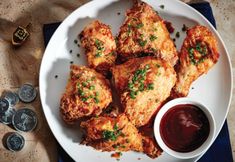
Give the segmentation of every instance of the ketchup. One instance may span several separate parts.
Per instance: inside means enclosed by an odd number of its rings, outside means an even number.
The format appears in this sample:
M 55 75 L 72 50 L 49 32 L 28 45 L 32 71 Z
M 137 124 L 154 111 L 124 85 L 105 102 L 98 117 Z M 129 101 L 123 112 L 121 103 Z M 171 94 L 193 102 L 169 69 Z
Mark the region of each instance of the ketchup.
M 208 119 L 202 110 L 196 106 L 191 104 L 180 104 L 182 105 L 177 105 L 168 110 L 164 115 L 160 123 L 160 134 L 165 144 L 170 148 L 178 152 L 189 152 L 194 150 L 201 146 L 206 140 L 208 138 L 210 129 L 209 123 Z

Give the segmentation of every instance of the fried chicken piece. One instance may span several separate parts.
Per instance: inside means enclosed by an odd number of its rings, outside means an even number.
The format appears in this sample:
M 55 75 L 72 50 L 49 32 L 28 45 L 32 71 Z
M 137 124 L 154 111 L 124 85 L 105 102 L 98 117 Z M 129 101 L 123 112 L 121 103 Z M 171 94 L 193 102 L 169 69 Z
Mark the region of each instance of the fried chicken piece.
M 172 88 L 175 84 L 176 80 L 176 74 L 173 67 L 168 63 L 160 59 L 155 58 L 148 56 L 149 57 L 135 58 L 128 61 L 123 64 L 110 68 L 113 75 L 113 81 L 118 92 L 121 97 L 121 102 L 124 109 L 124 112 L 132 123 L 137 127 L 140 127 L 147 124 L 163 103 L 169 96 Z
M 192 28 L 187 31 L 187 36 L 184 41 L 181 49 L 180 56 L 180 62 L 178 67 L 177 80 L 175 87 L 173 89 L 171 96 L 174 98 L 179 97 L 183 97 L 188 95 L 190 87 L 193 81 L 194 81 L 203 74 L 207 73 L 209 69 L 213 67 L 217 62 L 219 58 L 217 43 L 216 39 L 210 30 L 204 26 L 199 25 Z
M 171 65 L 175 65 L 176 61 L 178 60 L 178 56 L 177 51 L 172 40 L 171 41 L 170 35 L 161 17 L 154 11 L 152 7 L 147 4 L 143 2 L 136 2 L 131 9 L 127 11 L 126 15 L 127 17 L 123 25 L 121 26 L 117 41 L 117 52 L 120 56 L 122 60 L 126 61 L 128 59 L 144 55 L 153 55 L 158 57 L 171 63 Z
M 126 114 L 121 114 L 116 117 L 102 116 L 100 116 L 96 118 L 94 117 L 87 121 L 82 121 L 81 126 L 85 132 L 85 138 L 83 142 L 82 140 L 82 144 L 85 144 L 93 147 L 96 149 L 104 151 L 129 151 L 131 150 L 139 152 L 143 152 L 147 153 L 150 157 L 154 158 L 160 155 L 161 154 L 161 150 L 151 138 L 147 137 L 141 135 L 136 128 L 128 119 L 125 115 Z
M 162 150 L 157 144 L 155 140 L 151 137 L 146 136 L 142 136 L 143 148 L 144 151 L 142 151 L 150 157 L 153 158 L 155 158 L 161 155 L 162 151 Z
M 71 68 L 70 76 L 66 88 L 66 90 L 61 99 L 60 104 L 60 110 L 62 117 L 66 123 L 72 123 L 77 120 L 85 116 L 98 115 L 112 102 L 112 96 L 110 88 L 109 81 L 105 79 L 105 77 L 99 73 L 94 70 L 84 66 L 71 65 L 70 70 Z
M 100 72 L 106 75 L 109 70 L 115 63 L 116 57 L 116 52 L 115 54 L 116 48 L 116 44 L 110 28 L 108 25 L 104 24 L 97 20 L 92 22 L 87 26 L 84 29 L 79 35 L 79 37 L 81 40 L 81 44 L 85 49 L 88 62 L 88 66 L 95 69 L 99 72 Z

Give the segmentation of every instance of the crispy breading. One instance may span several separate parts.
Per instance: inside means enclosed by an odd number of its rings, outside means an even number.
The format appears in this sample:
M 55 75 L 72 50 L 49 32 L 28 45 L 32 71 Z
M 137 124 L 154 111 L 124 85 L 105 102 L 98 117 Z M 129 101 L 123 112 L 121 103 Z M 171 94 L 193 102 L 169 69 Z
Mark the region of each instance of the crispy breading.
M 112 102 L 112 96 L 110 88 L 109 81 L 105 79 L 105 77 L 94 70 L 84 66 L 71 65 L 70 70 L 71 68 L 70 76 L 66 88 L 66 90 L 61 99 L 60 106 L 60 110 L 62 117 L 66 123 L 72 123 L 77 120 L 85 116 L 98 115 Z
M 136 128 L 128 119 L 125 115 L 126 114 L 121 114 L 116 117 L 117 118 L 113 117 L 105 116 L 94 117 L 89 120 L 82 122 L 81 125 L 85 132 L 85 138 L 83 142 L 82 140 L 82 144 L 85 144 L 93 147 L 96 149 L 104 151 L 129 151 L 131 150 L 139 152 L 143 152 L 147 153 L 150 157 L 154 158 L 160 155 L 162 151 L 161 150 L 151 138 L 147 137 L 141 135 Z
M 158 57 L 169 62 L 174 66 L 178 59 L 178 55 L 173 41 L 171 40 L 170 35 L 161 17 L 154 11 L 152 7 L 147 4 L 143 2 L 136 2 L 131 9 L 127 11 L 126 15 L 126 19 L 124 23 L 121 27 L 117 40 L 117 53 L 120 55 L 121 59 L 125 61 L 131 58 L 144 55 L 153 55 Z
M 97 70 L 98 71 L 104 73 L 102 74 L 107 74 L 107 73 L 111 67 L 115 64 L 116 56 L 116 52 L 115 54 L 116 48 L 116 44 L 110 28 L 108 25 L 104 24 L 97 20 L 92 22 L 87 26 L 84 29 L 79 35 L 79 37 L 81 40 L 81 44 L 85 49 L 86 54 L 88 62 L 88 66 Z
M 176 80 L 176 74 L 173 67 L 168 63 L 162 60 L 148 56 L 149 57 L 135 58 L 128 61 L 123 64 L 110 68 L 113 75 L 113 79 L 115 86 L 121 97 L 121 102 L 124 109 L 124 112 L 133 124 L 138 127 L 142 126 L 148 123 L 152 116 L 169 96 L 172 88 L 175 84 Z
M 193 81 L 194 81 L 203 74 L 207 73 L 209 69 L 213 67 L 217 62 L 219 58 L 219 55 L 217 43 L 216 39 L 212 33 L 208 28 L 204 26 L 199 25 L 192 28 L 187 31 L 187 36 L 184 41 L 181 49 L 180 56 L 180 62 L 178 66 L 177 79 L 177 81 L 175 87 L 173 88 L 172 95 L 171 95 L 173 98 L 178 97 L 183 97 L 188 95 L 190 87 Z

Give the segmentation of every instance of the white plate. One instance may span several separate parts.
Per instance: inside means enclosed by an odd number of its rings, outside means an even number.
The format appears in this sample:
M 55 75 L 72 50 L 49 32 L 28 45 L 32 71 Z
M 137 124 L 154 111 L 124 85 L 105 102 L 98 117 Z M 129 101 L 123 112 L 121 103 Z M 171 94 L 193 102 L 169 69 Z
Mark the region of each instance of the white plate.
M 84 146 L 79 144 L 81 140 L 81 131 L 77 125 L 73 126 L 68 126 L 64 124 L 60 116 L 59 109 L 60 98 L 65 89 L 66 83 L 69 76 L 69 71 L 70 61 L 72 61 L 76 64 L 81 65 L 86 65 L 86 61 L 83 49 L 79 49 L 74 42 L 77 36 L 86 25 L 94 19 L 98 19 L 107 24 L 111 25 L 113 34 L 117 34 L 120 26 L 123 23 L 125 11 L 132 6 L 132 1 L 122 0 L 96 0 L 88 3 L 79 8 L 66 18 L 53 35 L 45 51 L 40 70 L 40 91 L 41 101 L 46 118 L 51 129 L 54 135 L 60 144 L 65 150 L 75 161 L 84 162 L 102 161 L 103 162 L 110 161 L 116 162 L 116 159 L 110 157 L 111 152 L 102 152 L 94 150 L 92 147 Z M 195 88 L 191 90 L 189 96 L 203 103 L 211 109 L 216 121 L 216 134 L 218 134 L 225 120 L 229 107 L 231 99 L 232 81 L 231 65 L 228 53 L 220 36 L 208 21 L 194 9 L 179 1 L 173 0 L 144 0 L 160 13 L 162 17 L 171 22 L 177 31 L 181 31 L 182 26 L 184 24 L 191 26 L 198 24 L 198 23 L 207 26 L 215 35 L 219 43 L 220 58 L 218 63 L 210 70 L 208 74 L 200 77 L 191 87 Z M 123 155 L 119 161 L 127 161 L 150 162 L 148 161 L 161 162 L 196 161 L 199 157 L 193 159 L 181 160 L 174 158 L 165 153 L 158 158 L 152 159 L 142 153 L 130 152 L 123 153 Z M 182 41 L 186 34 L 181 32 L 181 36 L 176 42 L 178 49 L 181 47 Z M 159 6 L 163 4 L 165 5 L 165 9 L 161 9 Z M 78 53 L 82 54 L 80 58 L 75 55 Z M 72 50 L 72 54 L 70 54 L 69 50 Z M 59 75 L 56 80 L 55 75 Z M 121 15 L 116 14 L 120 11 Z M 141 158 L 140 161 L 136 159 Z M 175 33 L 171 36 L 174 37 Z

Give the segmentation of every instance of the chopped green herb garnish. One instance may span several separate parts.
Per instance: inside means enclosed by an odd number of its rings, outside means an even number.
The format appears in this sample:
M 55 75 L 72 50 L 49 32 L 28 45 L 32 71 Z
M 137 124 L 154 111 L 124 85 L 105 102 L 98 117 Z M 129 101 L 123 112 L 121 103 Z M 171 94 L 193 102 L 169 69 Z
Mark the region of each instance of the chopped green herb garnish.
M 96 53 L 95 57 L 101 57 L 103 55 L 100 53 Z
M 202 55 L 205 56 L 206 55 L 208 51 L 207 52 L 207 48 L 208 47 L 204 46 L 202 51 Z
M 180 33 L 178 32 L 177 31 L 175 36 L 177 37 L 175 38 L 179 38 L 180 37 Z
M 163 5 L 158 6 L 162 9 L 164 9 L 165 6 Z
M 99 94 L 97 91 L 95 94 L 96 97 L 100 95 Z
M 153 90 L 154 88 L 154 84 L 153 83 L 149 83 L 147 86 L 148 91 L 149 90 Z
M 100 41 L 101 40 L 95 39 L 95 44 L 97 48 L 97 49 L 101 48 L 102 44 Z
M 143 27 L 145 25 L 142 23 L 138 24 L 137 24 L 136 28 L 139 29 Z
M 196 46 L 196 50 L 201 53 L 202 53 L 201 43 L 197 43 Z
M 117 137 L 114 132 L 114 131 L 105 130 L 103 133 L 103 138 L 106 140 L 112 139 L 110 140 L 114 141 L 118 138 Z
M 149 41 L 153 41 L 157 39 L 157 36 L 151 34 L 149 39 L 151 40 Z
M 196 65 L 196 61 L 194 57 L 194 49 L 193 48 L 189 48 L 188 52 L 189 54 L 190 62 L 195 65 Z
M 147 41 L 148 40 L 143 40 L 139 39 L 138 42 L 141 47 L 144 47 L 146 45 Z
M 120 156 L 122 156 L 122 152 L 118 152 L 116 153 Z
M 202 49 L 201 43 L 197 43 L 196 46 L 196 50 L 203 56 L 205 56 L 207 53 L 207 48 L 205 45 Z
M 182 29 L 183 32 L 187 31 L 188 28 L 184 23 Z
M 149 84 L 145 86 L 144 81 L 146 78 L 147 71 L 150 69 L 150 65 L 148 64 L 142 69 L 137 69 L 134 74 L 134 76 L 133 76 L 131 81 L 128 83 L 128 87 L 129 93 L 131 99 L 135 99 L 138 93 L 143 91 L 147 89 L 148 90 L 149 90 L 153 89 L 153 85 Z
M 118 131 L 118 127 L 117 124 L 115 124 L 113 129 L 115 130 L 113 131 L 107 130 L 103 131 L 103 138 L 107 140 L 109 140 L 109 139 L 113 141 L 114 141 L 118 138 L 117 137 L 121 135 L 122 133 L 119 129 Z
M 95 103 L 99 103 L 99 100 L 96 96 L 95 99 L 94 97 Z
M 144 91 L 144 84 L 142 82 L 139 87 L 139 91 Z
M 128 83 L 128 88 L 131 89 L 135 86 L 134 85 L 133 83 Z
M 133 99 L 137 98 L 135 96 L 135 92 L 134 91 L 130 91 L 130 97 Z
M 86 87 L 87 85 L 87 83 L 86 82 L 82 82 L 82 86 Z
M 82 98 L 83 103 L 84 102 L 88 100 L 88 98 Z
M 131 32 L 131 29 L 132 25 L 128 24 L 128 29 L 127 32 L 129 36 Z
M 114 128 L 113 127 L 114 131 L 115 131 L 119 130 L 118 129 L 117 123 L 115 123 Z
M 150 67 L 150 65 L 148 63 L 145 67 L 146 70 L 147 68 L 147 71 Z
M 95 86 L 91 85 L 93 86 L 89 86 L 91 87 L 88 89 L 93 90 L 95 89 Z
M 206 59 L 202 57 L 197 61 L 196 60 L 194 56 L 194 50 L 192 47 L 188 49 L 188 50 L 190 61 L 192 64 L 197 65 L 201 63 Z M 198 52 L 203 56 L 205 56 L 207 54 L 207 50 L 206 45 L 202 50 L 201 44 L 199 43 L 195 45 L 197 46 L 195 47 Z
M 117 145 L 113 145 L 113 148 L 117 149 L 119 146 Z

